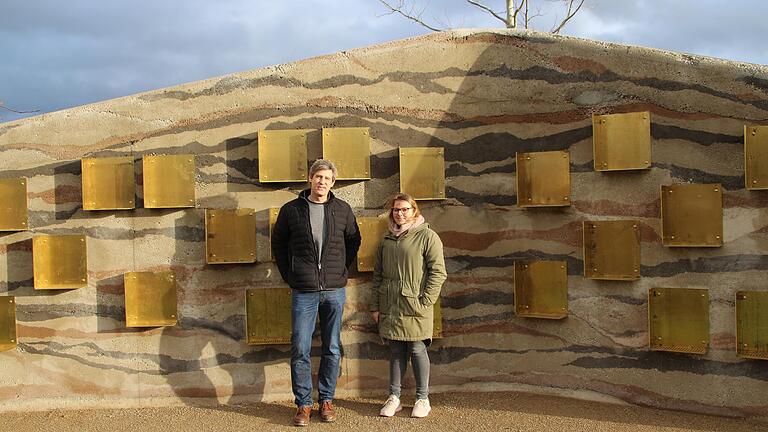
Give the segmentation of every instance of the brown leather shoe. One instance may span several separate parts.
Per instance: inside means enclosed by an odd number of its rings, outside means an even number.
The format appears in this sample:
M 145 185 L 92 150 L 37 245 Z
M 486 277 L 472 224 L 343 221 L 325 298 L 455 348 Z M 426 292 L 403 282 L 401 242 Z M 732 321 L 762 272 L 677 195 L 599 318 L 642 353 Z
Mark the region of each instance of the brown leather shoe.
M 319 410 L 320 414 L 320 418 L 322 422 L 333 422 L 336 420 L 336 416 L 333 405 L 331 401 L 324 401 L 320 403 L 320 408 Z
M 307 426 L 310 420 L 312 408 L 311 406 L 299 406 L 295 415 L 293 421 L 294 426 Z

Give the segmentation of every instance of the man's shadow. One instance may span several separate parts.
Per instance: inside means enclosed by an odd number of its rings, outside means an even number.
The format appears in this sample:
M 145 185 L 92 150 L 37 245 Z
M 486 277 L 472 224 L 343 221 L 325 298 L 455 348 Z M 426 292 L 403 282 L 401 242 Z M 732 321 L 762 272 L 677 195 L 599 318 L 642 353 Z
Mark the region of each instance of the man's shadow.
M 287 366 L 290 356 L 290 345 L 251 346 L 246 344 L 245 325 L 245 291 L 268 280 L 275 272 L 271 263 L 247 264 L 206 264 L 205 237 L 205 208 L 186 209 L 176 221 L 172 235 L 176 242 L 175 252 L 171 262 L 177 281 L 178 322 L 176 326 L 162 328 L 158 356 L 158 369 L 173 395 L 189 405 L 216 405 L 217 409 L 236 410 L 236 406 L 228 407 L 224 404 L 259 401 L 276 385 L 283 387 L 285 379 L 290 386 L 290 374 Z M 217 196 L 213 202 L 201 201 L 201 207 L 236 208 L 239 204 L 229 197 Z M 263 227 L 267 222 L 259 218 L 257 240 L 263 242 L 268 229 Z

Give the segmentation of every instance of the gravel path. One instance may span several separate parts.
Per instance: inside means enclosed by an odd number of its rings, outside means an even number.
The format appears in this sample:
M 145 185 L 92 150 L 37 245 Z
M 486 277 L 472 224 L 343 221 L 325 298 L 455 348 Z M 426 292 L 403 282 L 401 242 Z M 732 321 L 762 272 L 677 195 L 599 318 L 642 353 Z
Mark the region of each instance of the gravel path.
M 430 397 L 433 407 L 432 415 L 424 419 L 413 419 L 409 417 L 412 400 L 403 400 L 407 407 L 394 418 L 382 418 L 377 416 L 381 400 L 369 398 L 357 398 L 336 401 L 339 420 L 331 424 L 324 424 L 314 420 L 304 430 L 335 431 L 356 430 L 360 432 L 375 431 L 543 431 L 637 432 L 648 431 L 714 431 L 721 432 L 768 431 L 768 423 L 627 406 L 606 404 L 548 396 L 509 392 L 479 393 L 434 394 Z M 295 408 L 288 402 L 228 406 L 92 410 L 61 410 L 21 413 L 0 413 L 0 431 L 26 432 L 46 430 L 60 432 L 111 431 L 153 432 L 188 431 L 253 431 L 300 430 L 289 425 Z

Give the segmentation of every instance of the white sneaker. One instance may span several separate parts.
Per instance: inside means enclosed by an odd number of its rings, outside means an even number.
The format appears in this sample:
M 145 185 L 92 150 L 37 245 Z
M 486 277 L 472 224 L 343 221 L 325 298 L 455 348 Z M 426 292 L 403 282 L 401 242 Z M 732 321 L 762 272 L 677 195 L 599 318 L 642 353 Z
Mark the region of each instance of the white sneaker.
M 402 405 L 398 396 L 390 395 L 384 405 L 380 411 L 379 415 L 386 417 L 391 417 L 402 410 Z
M 428 399 L 418 399 L 415 403 L 412 412 L 411 417 L 417 418 L 421 418 L 425 417 L 430 413 L 431 409 L 430 403 Z

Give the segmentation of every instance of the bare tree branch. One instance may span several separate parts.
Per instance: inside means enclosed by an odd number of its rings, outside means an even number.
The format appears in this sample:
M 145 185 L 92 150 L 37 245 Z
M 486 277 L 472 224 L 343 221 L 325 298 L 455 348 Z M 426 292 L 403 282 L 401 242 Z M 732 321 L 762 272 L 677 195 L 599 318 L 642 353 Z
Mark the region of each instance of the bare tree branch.
M 474 0 L 465 0 L 469 3 L 491 14 L 492 16 L 501 21 L 508 27 L 509 27 L 509 23 L 506 18 L 502 17 L 502 16 L 495 12 L 490 8 L 482 4 L 478 1 Z
M 395 13 L 401 15 L 406 18 L 419 24 L 433 31 L 441 31 L 441 29 L 436 28 L 426 23 L 421 17 L 423 10 L 415 14 L 415 3 L 409 12 L 403 11 L 405 4 L 403 0 L 399 0 L 397 5 L 393 6 L 384 0 L 379 0 L 379 2 L 386 6 L 390 10 L 389 14 Z
M 28 110 L 22 111 L 13 109 L 5 105 L 3 101 L 0 101 L 0 108 L 4 109 L 11 112 L 19 114 L 28 114 L 40 112 L 40 110 L 39 109 L 33 110 Z
M 558 26 L 550 32 L 557 35 L 560 31 L 573 16 L 579 11 L 583 4 L 584 4 L 585 0 L 580 0 L 578 4 L 574 10 L 573 5 L 575 0 L 567 0 L 568 4 L 567 12 L 566 13 L 566 17 L 562 20 Z
M 507 0 L 508 6 L 508 14 L 512 14 L 511 18 L 510 18 L 513 25 L 511 28 L 517 28 L 518 17 L 523 10 L 524 12 L 524 26 L 527 30 L 529 22 L 527 17 L 527 13 L 529 2 L 528 0 L 521 0 L 518 6 L 514 6 L 514 0 Z
M 526 5 L 525 16 L 525 28 L 528 29 L 533 19 L 535 18 L 544 16 L 544 14 L 543 14 L 540 6 L 536 8 L 536 12 L 531 14 L 527 6 Z
M 543 16 L 541 6 L 536 6 L 536 12 L 532 13 L 531 0 L 505 0 L 506 12 L 496 12 L 491 7 L 484 4 L 486 0 L 464 0 L 469 4 L 489 14 L 494 18 L 504 23 L 507 28 L 515 28 L 522 27 L 529 29 L 534 18 Z M 422 17 L 429 4 L 419 8 L 419 2 L 415 0 L 379 0 L 389 11 L 384 15 L 398 14 L 420 25 L 433 31 L 441 31 L 441 29 L 427 23 Z M 561 4 L 566 10 L 565 17 L 550 32 L 559 33 L 566 24 L 580 11 L 586 0 L 549 0 Z M 451 27 L 449 19 L 447 24 L 441 21 L 437 20 L 443 26 Z M 556 17 L 555 22 L 559 22 Z
M 525 28 L 528 29 L 529 27 L 530 20 L 529 15 L 529 5 L 527 1 L 524 1 L 524 16 Z

